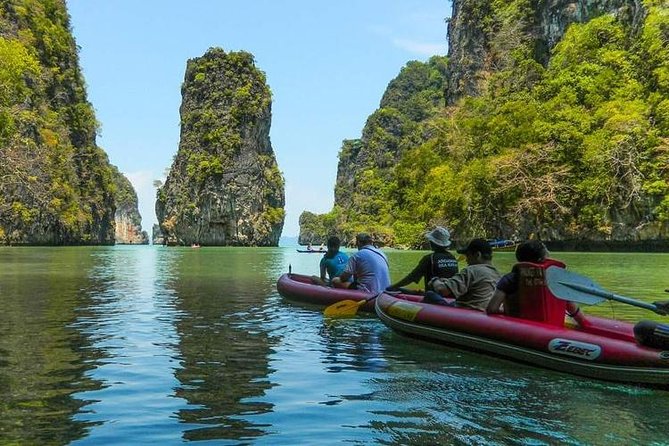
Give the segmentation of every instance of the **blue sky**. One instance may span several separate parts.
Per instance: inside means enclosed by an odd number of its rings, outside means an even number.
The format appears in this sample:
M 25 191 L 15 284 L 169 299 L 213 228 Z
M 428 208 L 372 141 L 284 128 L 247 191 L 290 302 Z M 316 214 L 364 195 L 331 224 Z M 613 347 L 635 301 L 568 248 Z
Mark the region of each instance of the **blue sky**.
M 271 140 L 278 163 L 286 181 L 286 218 L 283 236 L 295 236 L 299 232 L 298 217 L 305 210 L 320 213 L 329 211 L 333 204 L 338 155 L 342 140 L 359 138 L 367 117 L 376 109 L 387 85 L 409 60 L 426 60 L 433 54 L 447 54 L 446 18 L 451 15 L 451 2 L 446 0 L 345 0 L 331 1 L 299 0 L 193 0 L 188 2 L 171 0 L 67 0 L 74 36 L 80 48 L 80 63 L 86 80 L 88 94 L 102 128 L 97 142 L 108 154 L 110 159 L 130 180 L 137 190 L 144 228 L 150 232 L 155 221 L 153 180 L 162 179 L 178 149 L 180 92 L 187 59 L 202 56 L 209 47 L 220 47 L 227 51 L 248 51 L 255 56 L 256 66 L 264 72 L 273 94 Z

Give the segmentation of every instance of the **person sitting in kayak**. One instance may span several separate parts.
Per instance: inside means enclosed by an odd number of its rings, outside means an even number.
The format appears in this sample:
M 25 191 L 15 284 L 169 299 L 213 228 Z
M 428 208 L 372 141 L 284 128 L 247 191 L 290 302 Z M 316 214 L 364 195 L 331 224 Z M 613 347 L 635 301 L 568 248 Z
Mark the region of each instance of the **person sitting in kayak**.
M 504 275 L 497 284 L 495 292 L 486 309 L 487 313 L 504 313 L 504 302 L 516 295 L 519 287 L 520 277 L 518 265 L 514 265 L 511 272 Z M 544 244 L 538 240 L 528 240 L 518 245 L 515 252 L 515 257 L 518 262 L 528 262 L 540 264 L 547 258 L 548 252 Z
M 390 285 L 390 276 L 389 272 L 388 261 L 384 253 L 373 245 L 373 239 L 369 234 L 361 233 L 356 236 L 356 244 L 358 248 L 358 252 L 350 257 L 343 272 L 332 280 L 333 286 L 340 288 L 358 289 L 370 293 L 377 294 L 383 291 Z M 348 281 L 352 276 L 355 280 L 352 282 Z
M 428 241 L 433 252 L 421 258 L 418 264 L 410 273 L 400 280 L 389 287 L 388 291 L 394 291 L 402 287 L 411 283 L 418 283 L 423 277 L 425 286 L 425 290 L 429 290 L 428 285 L 433 278 L 450 278 L 458 272 L 458 263 L 456 259 L 447 249 L 451 244 L 449 231 L 438 225 L 435 229 L 426 233 L 425 236 Z
M 429 286 L 435 291 L 427 291 L 423 302 L 451 306 L 471 308 L 484 312 L 494 292 L 496 283 L 500 278 L 500 274 L 492 264 L 493 251 L 489 243 L 484 239 L 472 239 L 464 249 L 456 250 L 461 254 L 465 254 L 468 266 L 450 278 L 446 279 L 437 278 L 431 279 Z M 455 301 L 449 301 L 444 298 L 455 298 Z
M 312 276 L 312 281 L 317 284 L 327 286 L 333 278 L 339 276 L 343 271 L 349 259 L 348 255 L 340 251 L 341 242 L 339 238 L 340 237 L 332 236 L 327 239 L 327 251 L 323 256 L 320 262 L 320 277 Z
M 520 285 L 520 266 L 517 264 L 513 267 L 511 272 L 504 275 L 497 284 L 495 292 L 486 309 L 486 313 L 504 313 L 510 315 L 519 316 L 518 305 L 518 293 Z M 542 265 L 548 262 L 554 263 L 564 267 L 562 263 L 548 258 L 549 252 L 543 243 L 538 240 L 529 240 L 519 244 L 516 249 L 515 254 L 517 262 L 527 262 Z M 566 306 L 567 313 L 580 323 L 585 323 L 576 304 L 569 302 Z

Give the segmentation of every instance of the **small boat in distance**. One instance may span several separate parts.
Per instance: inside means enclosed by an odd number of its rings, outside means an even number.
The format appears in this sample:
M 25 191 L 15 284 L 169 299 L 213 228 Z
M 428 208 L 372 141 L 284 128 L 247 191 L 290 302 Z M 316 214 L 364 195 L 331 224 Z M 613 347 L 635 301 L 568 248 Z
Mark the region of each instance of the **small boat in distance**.
M 311 244 L 307 245 L 306 249 L 297 249 L 297 252 L 304 253 L 323 253 L 327 252 L 327 248 L 323 245 L 322 246 L 321 244 L 319 248 L 313 248 Z
M 489 243 L 493 250 L 500 251 L 515 251 L 515 249 L 519 243 L 518 241 L 509 240 L 505 239 L 487 239 L 488 243 Z

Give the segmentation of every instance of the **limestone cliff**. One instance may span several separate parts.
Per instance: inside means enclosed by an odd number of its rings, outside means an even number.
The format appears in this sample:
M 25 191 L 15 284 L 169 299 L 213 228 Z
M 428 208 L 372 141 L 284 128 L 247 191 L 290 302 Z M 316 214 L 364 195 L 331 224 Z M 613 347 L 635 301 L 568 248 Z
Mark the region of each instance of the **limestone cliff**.
M 299 223 L 300 231 L 298 237 L 298 244 L 303 245 L 319 245 L 327 243 L 328 235 L 336 233 L 335 228 L 326 228 L 324 225 L 323 219 L 317 214 L 307 211 L 303 211 L 299 218 Z
M 453 11 L 448 25 L 449 47 L 449 70 L 446 97 L 449 104 L 455 103 L 460 97 L 479 94 L 491 73 L 507 68 L 513 61 L 510 55 L 525 45 L 532 47 L 534 60 L 546 65 L 550 57 L 550 52 L 561 39 L 569 25 L 573 23 L 583 23 L 604 14 L 613 14 L 624 22 L 638 26 L 645 13 L 641 0 L 464 0 L 453 0 Z
M 346 237 L 359 230 L 371 231 L 383 244 L 419 246 L 423 231 L 436 224 L 448 227 L 457 241 L 475 237 L 525 238 L 536 237 L 570 249 L 669 249 L 669 236 L 669 10 L 669 0 L 456 0 L 449 24 L 449 56 L 445 76 L 423 67 L 433 82 L 420 82 L 421 77 L 402 74 L 393 82 L 397 88 L 383 97 L 395 99 L 370 116 L 360 139 L 345 141 L 341 149 L 333 211 L 320 216 L 305 214 L 300 232 L 313 238 L 335 232 Z M 436 84 L 446 99 L 443 104 L 426 108 Z
M 148 236 L 147 232 L 142 230 L 141 223 L 141 216 L 138 209 L 138 200 L 136 192 L 131 183 L 116 167 L 112 165 L 115 188 L 114 196 L 116 209 L 115 216 L 115 240 L 116 244 L 148 244 Z
M 493 236 L 514 237 L 539 236 L 559 247 L 592 246 L 596 248 L 637 244 L 642 249 L 667 245 L 669 226 L 666 210 L 668 184 L 666 165 L 666 126 L 657 120 L 656 103 L 667 104 L 667 88 L 655 78 L 667 68 L 660 55 L 667 55 L 666 24 L 668 2 L 661 0 L 515 0 L 511 1 L 453 0 L 453 16 L 449 22 L 449 65 L 446 95 L 448 105 L 477 96 L 488 103 L 508 101 L 499 112 L 524 95 L 536 99 L 537 109 L 524 105 L 525 116 L 543 112 L 545 120 L 551 120 L 546 113 L 558 104 L 550 124 L 567 132 L 581 123 L 588 123 L 572 135 L 533 136 L 532 145 L 510 140 L 505 142 L 516 154 L 501 158 L 493 184 L 505 190 L 490 204 L 481 199 L 480 204 L 509 218 L 492 218 L 482 227 Z M 664 34 L 663 44 L 650 43 L 655 33 Z M 587 97 L 582 87 L 587 82 L 596 96 Z M 490 133 L 479 142 L 489 146 L 494 136 Z M 632 103 L 640 104 L 640 116 L 631 112 Z M 623 73 L 621 66 L 628 63 L 635 69 Z M 580 114 L 593 117 L 592 121 L 576 118 Z M 541 176 L 527 171 L 537 168 L 543 172 Z M 485 113 L 479 118 L 496 119 L 492 114 Z M 642 132 L 642 138 L 631 137 L 632 132 Z M 551 162 L 554 156 L 563 157 L 559 163 Z M 517 131 L 526 124 L 515 121 Z M 541 119 L 537 119 L 534 128 L 541 127 Z M 532 177 L 533 185 L 522 184 Z M 601 80 L 610 75 L 610 84 Z M 596 147 L 588 146 L 597 139 Z M 582 150 L 591 150 L 585 157 Z M 501 205 L 502 200 L 513 204 Z
M 154 224 L 152 227 L 152 234 L 151 238 L 153 246 L 154 245 L 165 245 L 166 241 L 158 224 Z
M 69 244 L 114 244 L 114 207 L 112 174 L 106 154 L 96 144 L 97 124 L 92 106 L 87 99 L 84 81 L 78 63 L 77 47 L 70 30 L 69 19 L 64 0 L 9 0 L 0 2 L 0 241 L 9 244 L 57 245 Z
M 157 192 L 156 212 L 161 230 L 169 243 L 213 245 L 256 246 L 277 246 L 284 220 L 284 182 L 276 162 L 269 136 L 271 120 L 271 94 L 263 73 L 255 67 L 253 56 L 246 52 L 226 52 L 219 48 L 211 48 L 203 56 L 188 61 L 182 91 L 180 146 L 164 185 Z

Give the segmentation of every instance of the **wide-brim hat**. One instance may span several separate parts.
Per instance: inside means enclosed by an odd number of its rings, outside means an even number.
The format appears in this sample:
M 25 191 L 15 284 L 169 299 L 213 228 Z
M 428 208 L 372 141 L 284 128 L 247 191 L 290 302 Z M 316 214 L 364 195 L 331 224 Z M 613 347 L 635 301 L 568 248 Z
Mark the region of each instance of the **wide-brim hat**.
M 447 248 L 451 245 L 450 236 L 450 232 L 446 229 L 440 226 L 436 226 L 433 230 L 426 232 L 425 236 L 428 240 L 438 246 Z

